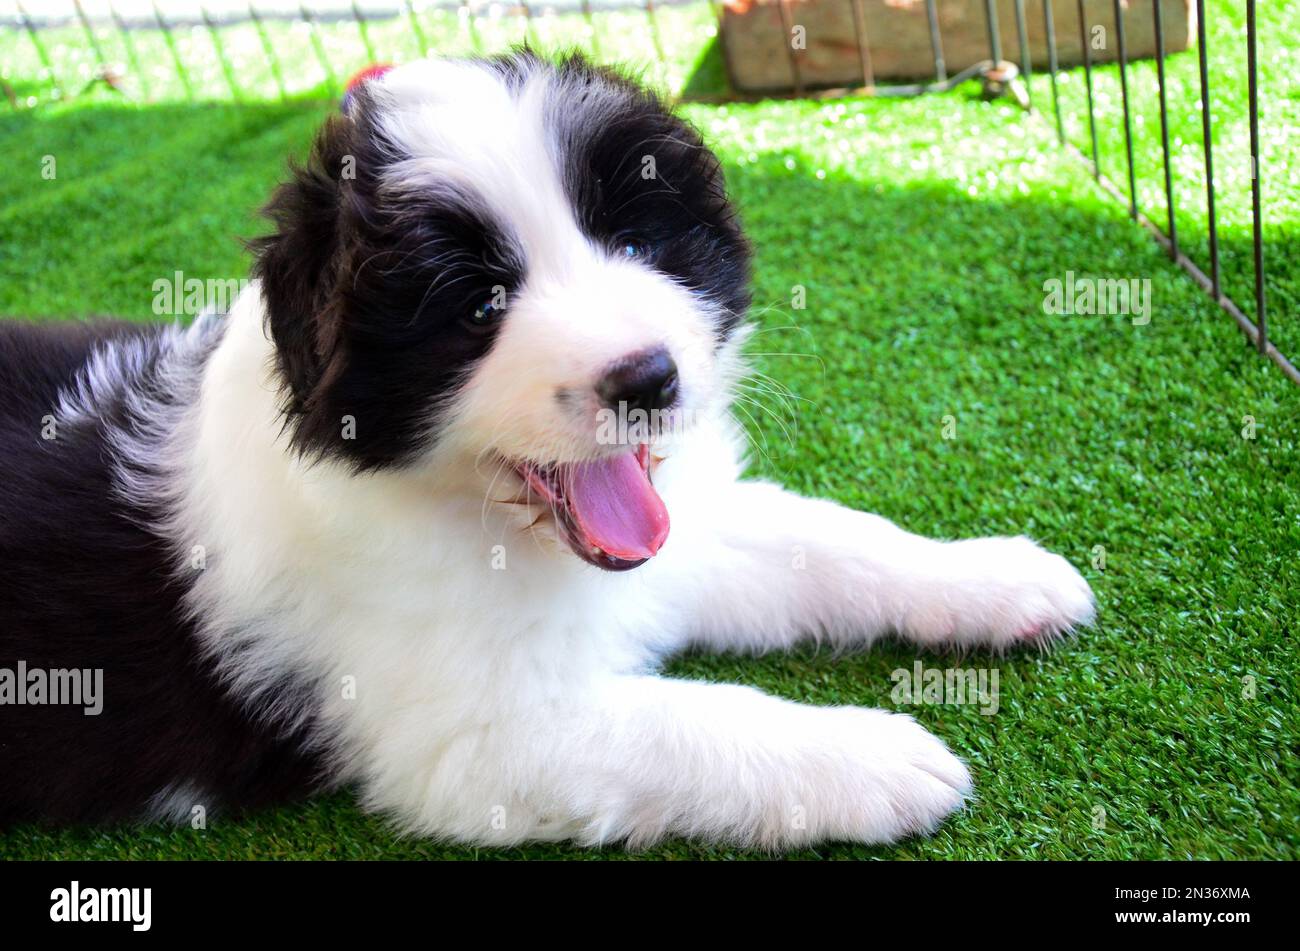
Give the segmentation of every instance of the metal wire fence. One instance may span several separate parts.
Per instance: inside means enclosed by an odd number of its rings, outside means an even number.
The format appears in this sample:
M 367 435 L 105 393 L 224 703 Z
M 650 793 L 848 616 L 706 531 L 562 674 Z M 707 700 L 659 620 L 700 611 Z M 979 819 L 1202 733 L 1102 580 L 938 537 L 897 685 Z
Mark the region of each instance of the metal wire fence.
M 81 94 L 89 86 L 104 84 L 140 101 L 213 98 L 260 99 L 337 91 L 354 71 L 374 60 L 400 61 L 434 53 L 453 55 L 483 54 L 524 42 L 538 46 L 577 45 L 605 59 L 604 46 L 639 66 L 656 65 L 658 81 L 670 86 L 680 78 L 668 70 L 687 42 L 701 48 L 714 19 L 710 6 L 697 0 L 643 0 L 634 8 L 625 0 L 558 0 L 545 4 L 486 2 L 482 0 L 177 0 L 0 0 L 0 28 L 23 34 L 28 42 L 7 44 L 9 94 L 20 106 Z M 671 50 L 661 40 L 661 29 L 679 40 Z
M 1249 260 L 1221 242 L 1223 210 L 1215 180 L 1216 147 L 1226 136 L 1216 126 L 1215 99 L 1239 101 L 1241 90 L 1212 88 L 1206 0 L 554 0 L 547 2 L 468 0 L 71 0 L 0 0 L 0 82 L 13 109 L 24 110 L 98 91 L 138 102 L 214 98 L 241 101 L 338 94 L 350 74 L 375 61 L 397 62 L 431 54 L 486 54 L 525 42 L 542 49 L 578 47 L 599 59 L 630 64 L 674 97 L 709 101 L 773 96 L 920 95 L 979 79 L 987 96 L 1008 95 L 1050 124 L 1056 137 L 1166 250 L 1171 258 L 1235 320 L 1251 343 L 1299 384 L 1300 372 L 1275 344 L 1269 309 L 1260 106 L 1259 24 L 1256 0 L 1246 0 L 1240 40 L 1245 56 L 1245 102 L 1240 117 L 1248 128 Z M 1232 182 L 1238 182 L 1241 151 L 1229 136 Z M 1298 292 L 1287 285 L 1280 293 L 1284 307 L 1294 307 Z M 1242 308 L 1229 293 L 1229 284 L 1238 294 L 1246 288 L 1252 304 Z M 1158 119 L 1159 141 L 1150 140 L 1148 119 Z M 1247 227 L 1237 216 L 1229 223 L 1235 232 Z

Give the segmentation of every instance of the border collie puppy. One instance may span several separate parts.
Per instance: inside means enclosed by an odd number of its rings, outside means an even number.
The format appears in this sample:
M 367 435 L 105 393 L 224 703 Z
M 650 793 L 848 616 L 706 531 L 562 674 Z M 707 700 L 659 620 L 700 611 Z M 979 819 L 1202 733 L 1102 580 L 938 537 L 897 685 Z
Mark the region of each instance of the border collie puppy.
M 868 708 L 804 706 L 745 687 L 661 678 L 657 662 L 684 647 L 743 652 L 783 650 L 809 638 L 847 649 L 892 634 L 926 648 L 1040 644 L 1092 618 L 1093 596 L 1078 571 L 1023 537 L 941 542 L 912 535 L 882 518 L 741 479 L 741 440 L 727 408 L 741 368 L 750 256 L 715 159 L 696 133 L 638 85 L 575 57 L 553 64 L 523 52 L 499 60 L 417 61 L 369 79 L 323 127 L 308 163 L 278 190 L 268 209 L 274 232 L 255 243 L 255 280 L 225 318 L 203 317 L 188 327 L 0 324 L 0 669 L 0 821 L 90 822 L 238 811 L 346 785 L 409 832 L 487 845 L 551 840 L 642 845 L 671 835 L 777 849 L 831 839 L 883 844 L 936 826 L 972 789 L 964 764 L 910 717 Z M 62 672 L 101 671 L 99 712 L 36 695 Z

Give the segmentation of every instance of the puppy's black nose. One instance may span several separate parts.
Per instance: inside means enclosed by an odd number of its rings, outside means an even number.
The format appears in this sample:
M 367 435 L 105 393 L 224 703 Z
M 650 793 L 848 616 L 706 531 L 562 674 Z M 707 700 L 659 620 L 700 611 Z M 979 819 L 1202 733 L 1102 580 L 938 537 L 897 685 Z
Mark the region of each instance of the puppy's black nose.
M 647 412 L 668 409 L 675 401 L 678 394 L 678 377 L 676 365 L 666 349 L 660 347 L 629 356 L 615 363 L 595 385 L 597 394 L 605 405 L 617 411 L 623 403 L 627 412 L 637 408 Z

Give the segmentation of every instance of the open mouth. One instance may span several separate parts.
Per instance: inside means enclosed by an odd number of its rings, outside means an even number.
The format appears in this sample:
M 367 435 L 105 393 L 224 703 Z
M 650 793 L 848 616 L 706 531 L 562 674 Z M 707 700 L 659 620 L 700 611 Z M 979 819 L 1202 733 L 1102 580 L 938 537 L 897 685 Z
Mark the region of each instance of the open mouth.
M 637 449 L 611 457 L 560 464 L 516 463 L 516 470 L 530 487 L 549 502 L 565 539 L 577 556 L 594 565 L 610 571 L 625 571 L 639 566 L 658 552 L 669 532 L 669 514 L 650 480 L 648 445 L 642 444 Z

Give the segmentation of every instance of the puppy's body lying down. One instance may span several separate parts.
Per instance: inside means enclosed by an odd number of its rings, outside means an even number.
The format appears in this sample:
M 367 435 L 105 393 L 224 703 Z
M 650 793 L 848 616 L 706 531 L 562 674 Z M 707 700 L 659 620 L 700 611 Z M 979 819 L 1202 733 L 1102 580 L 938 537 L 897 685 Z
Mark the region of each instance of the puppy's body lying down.
M 685 647 L 758 652 L 816 637 L 837 646 L 864 645 L 889 632 L 923 645 L 1008 647 L 1050 637 L 1091 618 L 1092 594 L 1075 569 L 1021 537 L 942 543 L 908 534 L 883 519 L 741 479 L 739 440 L 727 409 L 744 333 L 749 256 L 714 159 L 695 134 L 634 85 L 573 59 L 554 67 L 523 54 L 492 62 L 414 62 L 367 82 L 321 133 L 309 165 L 279 190 L 270 208 L 276 231 L 256 244 L 256 280 L 226 318 L 204 317 L 188 328 L 3 325 L 0 336 L 0 666 L 28 671 L 102 670 L 102 711 L 35 698 L 0 706 L 0 820 L 90 821 L 243 809 L 348 783 L 408 830 L 490 845 L 541 839 L 643 843 L 671 835 L 778 847 L 829 839 L 886 842 L 936 825 L 971 788 L 965 766 L 911 718 L 870 709 L 806 707 L 741 687 L 664 679 L 653 672 L 663 655 Z

